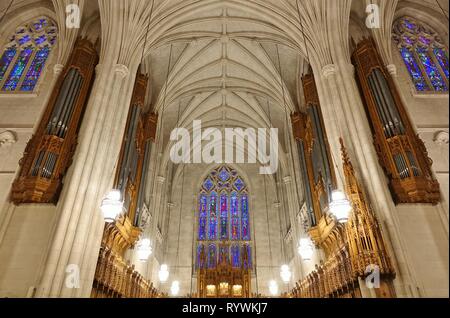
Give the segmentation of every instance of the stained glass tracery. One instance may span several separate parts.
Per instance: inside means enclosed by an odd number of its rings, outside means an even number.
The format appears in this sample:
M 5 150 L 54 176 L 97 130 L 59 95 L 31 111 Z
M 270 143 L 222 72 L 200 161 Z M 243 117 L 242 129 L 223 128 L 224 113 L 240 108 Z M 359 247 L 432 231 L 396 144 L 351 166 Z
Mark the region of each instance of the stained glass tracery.
M 405 17 L 398 20 L 394 26 L 394 39 L 417 92 L 448 92 L 449 79 L 448 56 L 448 51 L 439 36 L 429 27 L 409 17 Z
M 248 189 L 246 183 L 235 170 L 225 166 L 214 170 L 207 176 L 203 182 L 198 200 L 198 228 L 197 263 L 197 267 L 203 266 L 200 261 L 200 255 L 206 243 L 207 266 L 211 267 L 223 261 L 229 263 L 234 267 L 248 266 L 252 262 L 243 263 L 243 250 L 250 254 L 250 222 Z
M 57 29 L 54 23 L 47 18 L 43 17 L 22 26 L 16 28 L 16 32 L 9 38 L 9 42 L 6 46 L 0 59 L 0 91 L 7 92 L 14 92 L 18 91 L 25 92 L 33 92 L 43 71 L 52 49 L 56 42 Z

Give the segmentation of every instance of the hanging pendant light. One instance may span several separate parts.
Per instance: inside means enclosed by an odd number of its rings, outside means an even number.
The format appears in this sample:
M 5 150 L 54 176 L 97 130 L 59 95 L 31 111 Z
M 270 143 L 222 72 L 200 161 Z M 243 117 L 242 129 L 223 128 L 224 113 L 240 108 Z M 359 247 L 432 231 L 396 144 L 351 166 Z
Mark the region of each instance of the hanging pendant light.
M 314 248 L 312 243 L 310 239 L 308 238 L 302 238 L 299 243 L 298 252 L 301 257 L 304 261 L 308 261 L 311 260 L 314 253 Z
M 150 240 L 146 238 L 146 239 L 141 240 L 137 247 L 137 253 L 138 259 L 142 262 L 146 262 L 151 254 L 152 254 L 152 249 Z
M 180 290 L 180 285 L 179 281 L 173 281 L 171 287 L 171 292 L 172 296 L 177 296 Z
M 290 270 L 289 266 L 285 264 L 286 265 L 282 265 L 281 268 L 280 274 L 282 281 L 286 284 L 290 282 L 292 276 L 292 272 Z
M 166 264 L 162 264 L 160 268 L 160 270 L 158 274 L 160 282 L 163 283 L 164 283 L 168 280 L 169 276 L 168 266 Z
M 107 196 L 103 199 L 100 207 L 104 217 L 105 222 L 107 223 L 111 223 L 115 221 L 118 216 L 122 213 L 124 208 L 124 204 L 122 200 L 121 199 L 121 192 L 118 190 L 113 190 L 109 192 Z
M 278 295 L 278 285 L 276 281 L 275 280 L 271 280 L 269 283 L 269 290 L 272 296 L 274 296 Z
M 337 221 L 341 223 L 345 223 L 348 222 L 349 216 L 352 209 L 352 207 L 349 200 L 348 200 L 343 192 L 339 190 L 334 190 L 332 193 L 332 200 L 329 205 L 330 212 L 336 217 Z

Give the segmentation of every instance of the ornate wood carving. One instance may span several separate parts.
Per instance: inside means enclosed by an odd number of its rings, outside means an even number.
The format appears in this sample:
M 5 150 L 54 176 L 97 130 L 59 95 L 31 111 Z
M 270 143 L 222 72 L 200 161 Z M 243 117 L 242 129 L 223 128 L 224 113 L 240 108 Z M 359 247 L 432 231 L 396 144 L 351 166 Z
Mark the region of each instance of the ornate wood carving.
M 321 244 L 325 251 L 327 257 L 325 262 L 320 264 L 316 269 L 303 280 L 297 283 L 292 292 L 293 297 L 300 298 L 358 298 L 362 296 L 359 284 L 360 279 L 365 280 L 369 272 L 368 267 L 378 266 L 380 276 L 380 288 L 375 289 L 377 296 L 389 298 L 396 297 L 392 282 L 395 277 L 395 272 L 386 248 L 381 230 L 375 215 L 371 211 L 364 194 L 356 178 L 355 173 L 347 152 L 341 139 L 343 162 L 347 194 L 353 206 L 353 211 L 347 224 L 334 224 L 323 238 Z
M 219 262 L 215 268 L 207 268 L 207 258 L 204 248 L 200 255 L 200 264 L 204 264 L 198 267 L 197 281 L 198 287 L 198 298 L 251 298 L 251 269 L 244 266 L 244 264 L 248 264 L 249 255 L 245 252 L 242 254 L 243 259 L 241 263 L 243 264 L 241 268 L 232 267 L 231 260 L 225 257 L 219 258 Z M 225 250 L 229 250 L 227 246 Z
M 374 137 L 374 142 L 380 163 L 389 179 L 389 186 L 394 200 L 397 204 L 404 203 L 430 203 L 435 204 L 440 201 L 440 191 L 438 182 L 434 177 L 431 170 L 431 163 L 424 145 L 420 138 L 416 135 L 394 82 L 384 66 L 372 39 L 365 39 L 357 47 L 353 55 L 353 60 L 356 67 L 361 89 L 365 100 L 367 113 L 371 124 Z M 374 75 L 381 76 L 380 85 L 387 84 L 386 94 L 388 101 L 380 101 L 380 94 L 373 91 L 373 79 Z M 382 108 L 386 105 L 391 107 L 386 110 Z
M 92 43 L 84 39 L 78 39 L 66 68 L 60 76 L 53 91 L 46 109 L 36 132 L 28 143 L 23 157 L 20 161 L 21 171 L 18 178 L 14 182 L 12 187 L 11 200 L 14 204 L 31 203 L 56 203 L 63 183 L 63 178 L 72 161 L 77 144 L 77 135 L 87 101 L 89 92 L 94 76 L 94 70 L 98 60 L 97 54 Z
M 152 283 L 148 281 L 134 269 L 134 265 L 131 265 L 109 248 L 102 246 L 99 254 L 98 263 L 95 274 L 93 288 L 91 294 L 91 298 L 157 298 L 162 297 Z
M 380 226 L 367 201 L 360 185 L 356 178 L 354 169 L 347 152 L 342 139 L 340 139 L 344 172 L 346 183 L 346 192 L 348 197 L 352 204 L 353 210 L 352 215 L 346 227 L 348 247 L 350 254 L 353 271 L 359 277 L 366 278 L 367 266 L 374 265 L 378 267 L 384 286 L 376 291 L 379 297 L 395 297 L 395 293 L 392 285 L 392 281 L 396 274 L 387 251 Z

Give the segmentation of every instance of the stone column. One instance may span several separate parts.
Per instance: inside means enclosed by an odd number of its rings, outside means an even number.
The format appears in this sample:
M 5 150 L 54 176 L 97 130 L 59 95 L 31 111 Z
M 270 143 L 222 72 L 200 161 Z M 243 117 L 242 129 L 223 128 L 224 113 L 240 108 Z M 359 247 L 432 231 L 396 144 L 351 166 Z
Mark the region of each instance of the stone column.
M 97 75 L 80 132 L 79 143 L 72 167 L 69 171 L 57 208 L 57 219 L 37 293 L 37 297 L 90 297 L 91 291 L 104 224 L 103 217 L 99 209 L 101 201 L 106 193 L 111 190 L 125 126 L 136 74 L 140 61 L 140 53 L 143 45 L 149 10 L 146 0 L 135 0 L 136 4 L 124 14 L 122 8 L 129 3 L 125 0 L 106 1 L 99 0 L 99 6 L 102 23 L 102 52 L 100 64 L 97 69 Z M 74 274 L 73 268 L 79 268 L 79 283 L 74 286 L 65 284 L 68 274 Z M 69 264 L 72 272 L 66 274 Z

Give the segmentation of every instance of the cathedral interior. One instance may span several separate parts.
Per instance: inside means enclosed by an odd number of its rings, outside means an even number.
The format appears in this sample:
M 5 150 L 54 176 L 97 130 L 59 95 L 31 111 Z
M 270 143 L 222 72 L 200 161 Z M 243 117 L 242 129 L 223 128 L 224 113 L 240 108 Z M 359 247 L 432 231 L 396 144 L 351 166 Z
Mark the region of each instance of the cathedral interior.
M 431 0 L 0 0 L 0 298 L 408 298 L 449 297 L 449 84 L 448 1 Z

